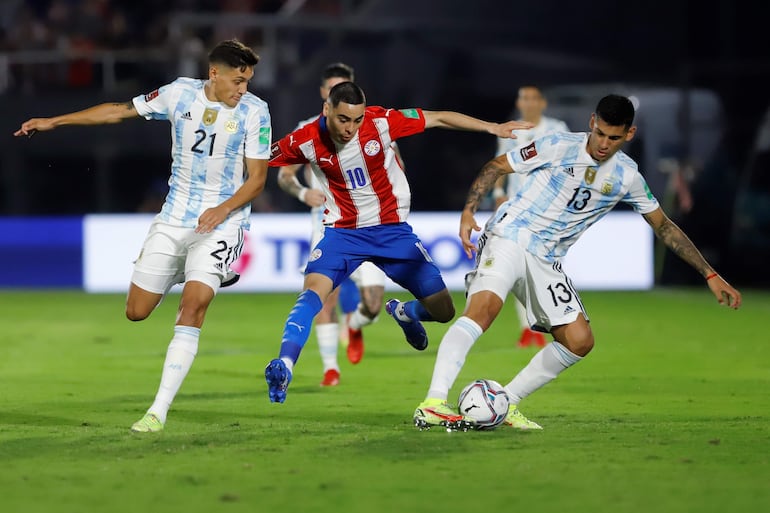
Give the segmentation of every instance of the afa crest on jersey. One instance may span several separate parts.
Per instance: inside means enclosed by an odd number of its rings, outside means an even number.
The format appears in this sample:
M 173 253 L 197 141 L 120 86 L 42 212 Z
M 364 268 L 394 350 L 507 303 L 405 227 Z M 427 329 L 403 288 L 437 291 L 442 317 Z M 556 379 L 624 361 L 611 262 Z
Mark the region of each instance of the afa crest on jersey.
M 226 120 L 224 127 L 227 133 L 236 133 L 239 125 L 237 120 L 235 119 L 231 119 L 227 121 Z

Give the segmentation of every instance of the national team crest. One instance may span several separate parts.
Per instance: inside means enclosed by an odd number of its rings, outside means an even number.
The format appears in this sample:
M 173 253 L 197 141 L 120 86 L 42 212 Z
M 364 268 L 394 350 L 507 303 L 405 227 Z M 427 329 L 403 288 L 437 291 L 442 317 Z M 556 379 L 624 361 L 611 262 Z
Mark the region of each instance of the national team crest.
M 369 157 L 374 156 L 379 153 L 381 149 L 381 145 L 378 141 L 374 140 L 369 140 L 371 141 L 366 142 L 364 146 L 364 151 Z
M 601 189 L 601 193 L 604 195 L 609 195 L 612 193 L 613 189 L 613 185 L 610 181 L 605 181 L 602 185 Z
M 589 167 L 588 167 L 585 173 L 585 177 L 584 177 L 586 184 L 590 184 L 589 185 L 593 183 L 595 179 L 597 171 L 597 168 Z
M 204 125 L 208 126 L 214 124 L 217 118 L 218 112 L 216 109 L 206 108 L 203 114 L 202 121 Z
M 231 119 L 227 121 L 226 120 L 224 127 L 227 133 L 236 133 L 239 125 L 237 120 L 235 119 Z

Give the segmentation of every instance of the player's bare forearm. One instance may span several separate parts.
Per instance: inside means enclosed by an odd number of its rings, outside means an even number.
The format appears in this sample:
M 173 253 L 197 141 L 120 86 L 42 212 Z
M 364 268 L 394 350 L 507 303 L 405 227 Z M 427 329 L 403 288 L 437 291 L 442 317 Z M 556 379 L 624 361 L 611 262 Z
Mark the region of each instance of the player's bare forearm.
M 515 121 L 509 121 L 505 123 L 495 123 L 482 120 L 460 113 L 452 111 L 422 111 L 426 121 L 425 129 L 437 127 L 448 129 L 484 132 L 504 138 L 515 138 L 511 131 L 519 129 L 528 129 L 533 127 L 531 123 Z
M 684 232 L 672 221 L 665 215 L 652 225 L 656 236 L 670 249 L 678 256 L 699 272 L 704 278 L 713 273 L 715 271 L 708 263 L 694 244 Z
M 243 206 L 252 201 L 263 191 L 267 175 L 268 161 L 259 159 L 246 159 L 248 169 L 249 177 L 232 196 L 215 207 L 207 209 L 199 217 L 196 232 L 201 233 L 208 233 L 212 231 L 228 217 L 231 212 Z
M 279 187 L 285 192 L 297 198 L 303 187 L 296 177 L 296 173 L 301 166 L 302 165 L 296 165 L 292 166 L 284 166 L 279 169 L 277 180 Z
M 485 164 L 472 184 L 467 197 L 464 209 L 474 214 L 483 200 L 495 184 L 499 177 L 512 172 L 512 170 L 505 156 L 494 158 Z

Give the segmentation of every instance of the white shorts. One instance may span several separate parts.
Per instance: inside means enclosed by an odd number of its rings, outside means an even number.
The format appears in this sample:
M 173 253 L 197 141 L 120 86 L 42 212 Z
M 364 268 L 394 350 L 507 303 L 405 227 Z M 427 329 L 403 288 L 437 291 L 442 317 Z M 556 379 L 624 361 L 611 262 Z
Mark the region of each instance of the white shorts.
M 358 288 L 374 286 L 385 286 L 386 275 L 381 269 L 371 262 L 365 261 L 349 276 L 354 282 Z
M 569 278 L 562 270 L 560 261 L 549 262 L 528 252 L 513 241 L 485 232 L 479 239 L 475 269 L 466 275 L 466 290 L 469 297 L 478 291 L 489 291 L 494 293 L 504 301 L 510 292 L 526 307 L 528 321 L 533 330 L 549 332 L 552 327 L 572 323 L 581 313 L 588 321 L 588 317 L 578 294 Z
M 238 258 L 242 250 L 244 240 L 242 227 L 238 225 L 227 225 L 208 234 L 197 234 L 194 228 L 187 228 L 170 225 L 156 220 L 151 225 L 138 258 L 134 263 L 134 270 L 131 281 L 142 289 L 158 294 L 165 294 L 174 284 L 186 281 L 200 281 L 210 286 L 216 294 L 223 278 L 228 274 L 229 265 Z

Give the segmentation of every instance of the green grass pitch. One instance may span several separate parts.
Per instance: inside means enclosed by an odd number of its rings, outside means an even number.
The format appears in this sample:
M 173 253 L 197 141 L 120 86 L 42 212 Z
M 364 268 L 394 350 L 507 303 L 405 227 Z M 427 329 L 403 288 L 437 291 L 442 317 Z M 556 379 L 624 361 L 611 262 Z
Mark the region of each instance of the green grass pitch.
M 719 306 L 705 286 L 697 289 L 661 289 L 648 292 L 583 292 L 598 345 L 588 358 L 521 404 L 523 413 L 545 426 L 543 433 L 521 433 L 502 428 L 489 432 L 448 433 L 437 429 L 421 433 L 412 426 L 411 415 L 427 390 L 438 344 L 447 325 L 429 324 L 430 348 L 421 354 L 408 347 L 395 323 L 384 316 L 366 331 L 366 353 L 360 365 L 350 366 L 341 350 L 342 384 L 334 389 L 320 389 L 321 365 L 314 337 L 307 344 L 284 405 L 269 404 L 262 372 L 265 364 L 277 353 L 282 326 L 295 295 L 221 294 L 212 305 L 202 335 L 198 357 L 170 413 L 165 433 L 147 436 L 132 435 L 128 428 L 152 402 L 179 298 L 172 294 L 148 320 L 137 324 L 124 320 L 122 295 L 88 295 L 78 292 L 1 292 L 2 328 L 0 348 L 0 510 L 7 512 L 153 511 L 216 512 L 294 511 L 299 512 L 503 511 L 560 512 L 705 512 L 770 511 L 770 347 L 765 326 L 770 316 L 770 292 L 746 291 L 744 308 L 736 312 Z M 517 323 L 510 303 L 500 319 L 475 345 L 449 399 L 471 380 L 482 376 L 506 383 L 536 351 L 516 349 Z M 465 302 L 459 293 L 455 301 L 460 312 Z

